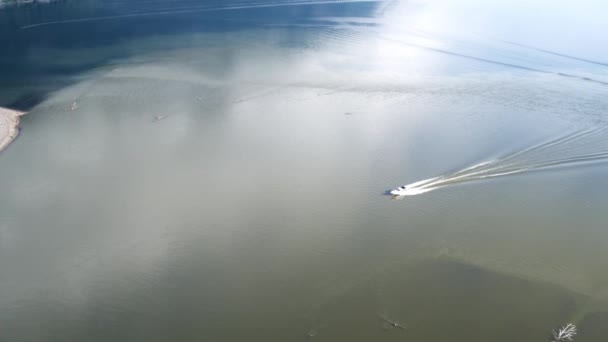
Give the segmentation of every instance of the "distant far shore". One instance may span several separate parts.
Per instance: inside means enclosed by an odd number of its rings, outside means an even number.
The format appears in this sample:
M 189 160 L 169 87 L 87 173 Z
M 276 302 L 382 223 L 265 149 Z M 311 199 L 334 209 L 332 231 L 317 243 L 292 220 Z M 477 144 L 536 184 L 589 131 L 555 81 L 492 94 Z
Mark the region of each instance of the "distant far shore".
M 0 151 L 4 150 L 18 135 L 19 131 L 20 116 L 26 114 L 25 112 L 18 111 L 0 107 Z
M 36 4 L 45 4 L 59 1 L 57 0 L 0 0 L 0 8 L 11 5 L 17 5 Z

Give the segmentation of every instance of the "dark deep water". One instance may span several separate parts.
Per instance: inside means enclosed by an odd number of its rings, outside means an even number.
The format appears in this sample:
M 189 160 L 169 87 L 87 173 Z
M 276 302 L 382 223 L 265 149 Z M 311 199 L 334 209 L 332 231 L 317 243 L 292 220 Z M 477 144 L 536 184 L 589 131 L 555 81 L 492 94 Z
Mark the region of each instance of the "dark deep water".
M 0 105 L 28 110 L 19 138 L 0 155 L 0 341 L 456 341 L 550 341 L 551 330 L 572 321 L 578 328 L 577 342 L 604 341 L 608 336 L 607 180 L 608 154 L 608 46 L 604 43 L 606 5 L 596 0 L 572 4 L 465 1 L 461 3 L 413 1 L 131 1 L 113 0 L 7 7 L 0 10 Z M 402 184 L 413 184 L 420 194 L 393 200 L 384 192 Z

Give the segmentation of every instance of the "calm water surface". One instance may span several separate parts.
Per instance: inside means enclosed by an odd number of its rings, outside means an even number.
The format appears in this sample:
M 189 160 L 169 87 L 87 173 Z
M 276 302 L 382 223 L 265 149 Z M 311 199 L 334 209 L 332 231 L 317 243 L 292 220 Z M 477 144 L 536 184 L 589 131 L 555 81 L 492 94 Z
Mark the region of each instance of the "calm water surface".
M 447 2 L 225 2 L 64 2 L 44 7 L 4 8 L 0 13 L 5 51 L 0 53 L 0 105 L 30 110 L 23 119 L 21 136 L 0 156 L 0 341 L 15 341 L 549 341 L 551 330 L 572 321 L 579 329 L 578 341 L 605 341 L 608 336 L 607 180 L 608 162 L 608 50 L 604 41 L 606 4 L 590 1 L 567 5 L 468 1 L 457 7 Z M 388 189 L 425 180 L 427 185 L 415 185 L 423 194 L 394 199 L 384 194 Z

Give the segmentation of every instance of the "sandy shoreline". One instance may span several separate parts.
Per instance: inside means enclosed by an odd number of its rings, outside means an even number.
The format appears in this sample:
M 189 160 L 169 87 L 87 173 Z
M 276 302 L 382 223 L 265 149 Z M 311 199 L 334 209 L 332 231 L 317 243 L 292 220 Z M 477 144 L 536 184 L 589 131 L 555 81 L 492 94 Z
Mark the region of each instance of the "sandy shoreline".
M 19 132 L 19 128 L 20 116 L 26 113 L 1 107 L 0 108 L 0 151 L 4 150 L 17 136 Z

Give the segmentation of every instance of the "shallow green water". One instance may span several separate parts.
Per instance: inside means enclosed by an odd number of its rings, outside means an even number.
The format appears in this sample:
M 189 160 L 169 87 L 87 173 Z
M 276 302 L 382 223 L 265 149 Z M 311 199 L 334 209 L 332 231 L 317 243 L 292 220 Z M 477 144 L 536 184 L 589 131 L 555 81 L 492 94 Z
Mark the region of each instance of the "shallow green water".
M 503 32 L 499 20 L 484 35 L 474 36 L 427 24 L 447 21 L 443 8 L 368 2 L 251 8 L 135 17 L 94 19 L 101 9 L 73 8 L 50 20 L 34 18 L 16 25 L 21 41 L 2 59 L 0 106 L 28 107 L 19 139 L 0 155 L 0 341 L 243 341 L 400 341 L 549 341 L 551 330 L 572 321 L 580 328 L 576 341 L 603 341 L 608 335 L 608 273 L 606 214 L 606 121 L 608 69 L 600 62 L 603 46 L 591 47 L 595 31 L 589 31 L 588 44 L 547 41 L 534 50 L 502 41 L 508 39 L 530 45 L 556 25 L 549 21 L 527 38 Z M 388 189 L 437 176 L 449 178 L 432 192 L 396 199 L 384 194 Z M 491 160 L 499 169 L 484 169 L 487 179 L 464 169 Z M 567 46 L 584 46 L 574 60 Z M 90 41 L 78 32 L 98 32 Z M 77 15 L 88 21 L 64 22 Z M 133 9 L 113 9 L 124 15 Z

